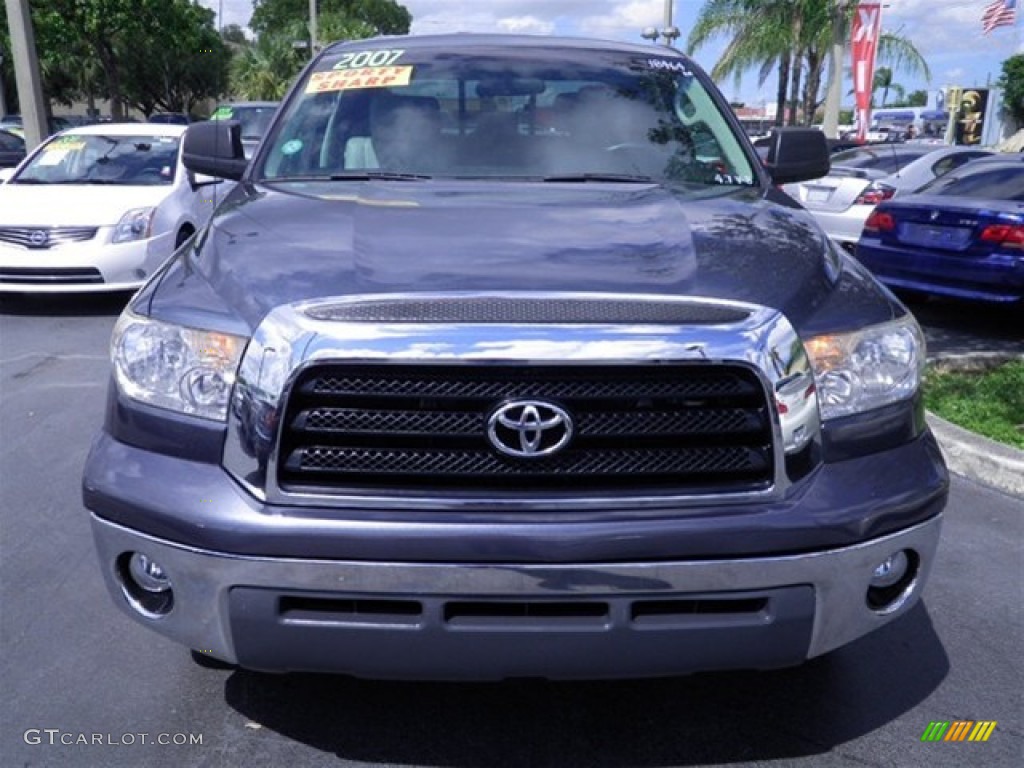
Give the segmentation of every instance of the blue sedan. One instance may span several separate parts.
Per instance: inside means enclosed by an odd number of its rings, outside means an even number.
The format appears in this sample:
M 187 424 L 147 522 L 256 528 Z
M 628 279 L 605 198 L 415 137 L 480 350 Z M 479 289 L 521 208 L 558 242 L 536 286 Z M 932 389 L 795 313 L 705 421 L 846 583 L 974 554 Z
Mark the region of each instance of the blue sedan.
M 922 187 L 917 193 L 881 203 L 866 220 L 855 254 L 884 283 L 892 288 L 989 302 L 1024 303 L 1024 153 L 997 155 L 973 162 Z

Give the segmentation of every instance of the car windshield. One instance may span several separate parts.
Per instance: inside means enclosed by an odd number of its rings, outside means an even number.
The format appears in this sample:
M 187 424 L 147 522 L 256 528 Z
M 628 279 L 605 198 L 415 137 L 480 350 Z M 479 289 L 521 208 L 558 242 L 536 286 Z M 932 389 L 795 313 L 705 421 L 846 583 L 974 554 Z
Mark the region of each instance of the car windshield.
M 833 154 L 831 160 L 832 166 L 841 166 L 849 168 L 868 169 L 890 172 L 897 171 L 928 152 L 928 148 L 922 148 L 918 150 L 896 149 L 893 145 L 883 145 L 855 148 Z
M 1006 165 L 986 163 L 975 167 L 967 166 L 956 173 L 935 179 L 918 190 L 919 194 L 962 197 L 995 200 L 1024 201 L 1024 164 Z
M 263 136 L 277 108 L 277 104 L 227 104 L 219 107 L 211 116 L 210 120 L 235 120 L 240 123 L 242 140 L 248 140 L 258 139 Z
M 175 136 L 147 135 L 110 135 L 65 133 L 44 144 L 31 160 L 10 183 L 37 184 L 81 184 L 152 185 L 171 184 L 174 178 L 178 154 L 179 138 Z
M 655 50 L 645 54 L 592 50 L 521 47 L 511 51 L 480 44 L 464 51 L 386 48 L 384 43 L 371 46 L 351 45 L 325 55 L 308 75 L 257 160 L 257 178 L 276 181 L 293 180 L 439 177 L 522 179 L 553 181 L 670 181 L 706 186 L 752 186 L 759 182 L 738 133 L 687 58 Z

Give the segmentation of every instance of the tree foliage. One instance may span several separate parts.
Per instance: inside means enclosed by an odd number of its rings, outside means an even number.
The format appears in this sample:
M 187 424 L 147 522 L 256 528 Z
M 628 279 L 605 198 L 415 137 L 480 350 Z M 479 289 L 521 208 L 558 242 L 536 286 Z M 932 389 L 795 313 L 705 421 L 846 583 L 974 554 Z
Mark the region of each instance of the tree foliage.
M 261 100 L 281 98 L 309 56 L 309 0 L 254 0 L 254 10 L 250 25 L 257 35 L 257 43 L 239 50 L 232 63 L 230 81 L 231 92 L 238 98 Z M 317 41 L 362 39 L 382 34 L 403 34 L 408 32 L 412 17 L 407 9 L 393 0 L 317 0 Z M 296 48 L 296 43 L 306 43 L 307 49 Z
M 360 21 L 368 27 L 359 37 L 366 37 L 385 34 L 407 34 L 413 18 L 408 10 L 394 0 L 318 0 L 318 25 L 327 17 Z M 253 0 L 253 13 L 249 25 L 258 36 L 282 34 L 290 30 L 298 19 L 307 25 L 309 14 L 309 0 Z M 326 41 L 332 38 L 321 34 L 317 35 Z
M 123 116 L 123 104 L 130 104 L 146 114 L 158 109 L 168 111 L 187 111 L 204 98 L 219 96 L 226 88 L 229 52 L 214 26 L 215 13 L 189 0 L 35 0 L 31 7 L 46 95 L 51 100 L 69 104 L 76 99 L 110 98 L 114 118 Z
M 1002 64 L 1000 77 L 997 82 L 998 86 L 1003 89 L 1003 97 L 1004 109 L 1016 122 L 1018 127 L 1024 127 L 1024 54 L 1017 54 L 1006 59 Z

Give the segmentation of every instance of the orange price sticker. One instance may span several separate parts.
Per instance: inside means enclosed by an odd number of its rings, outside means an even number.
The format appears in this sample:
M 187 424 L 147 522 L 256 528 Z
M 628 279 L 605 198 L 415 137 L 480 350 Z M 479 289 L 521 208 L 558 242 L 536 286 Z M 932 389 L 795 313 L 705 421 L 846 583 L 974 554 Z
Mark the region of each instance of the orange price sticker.
M 316 72 L 312 74 L 305 88 L 307 94 L 371 88 L 379 88 L 408 85 L 414 68 L 410 66 L 395 66 L 373 67 Z

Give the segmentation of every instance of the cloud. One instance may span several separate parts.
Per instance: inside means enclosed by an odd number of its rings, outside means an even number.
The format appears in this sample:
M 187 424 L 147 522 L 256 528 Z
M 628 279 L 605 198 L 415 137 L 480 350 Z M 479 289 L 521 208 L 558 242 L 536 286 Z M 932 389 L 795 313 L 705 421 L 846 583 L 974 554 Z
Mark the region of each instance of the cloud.
M 517 17 L 507 17 L 498 19 L 497 26 L 501 31 L 518 34 L 526 34 L 549 35 L 553 33 L 555 26 L 554 21 L 545 21 L 533 16 L 519 16 Z

